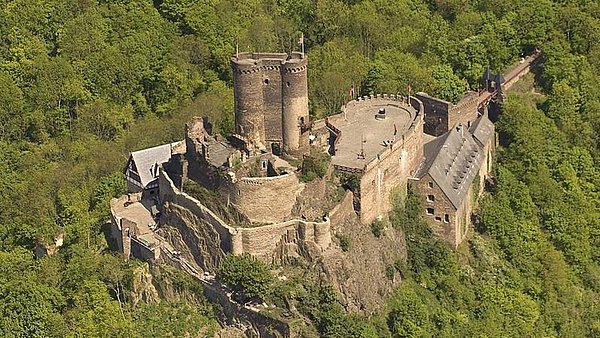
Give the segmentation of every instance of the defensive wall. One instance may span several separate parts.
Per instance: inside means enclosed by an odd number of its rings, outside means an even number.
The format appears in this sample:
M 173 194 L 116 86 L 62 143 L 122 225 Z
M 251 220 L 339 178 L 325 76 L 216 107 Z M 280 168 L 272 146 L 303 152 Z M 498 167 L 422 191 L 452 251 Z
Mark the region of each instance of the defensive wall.
M 458 103 L 454 104 L 444 100 L 430 96 L 428 94 L 421 92 L 416 93 L 416 97 L 423 102 L 425 115 L 424 120 L 424 132 L 431 135 L 438 136 L 442 135 L 459 122 L 468 126 L 478 117 L 478 92 L 468 91 L 461 99 Z
M 502 92 L 507 90 L 524 76 L 530 72 L 532 68 L 536 66 L 541 60 L 541 55 L 539 51 L 536 51 L 535 53 L 522 60 L 522 63 L 520 64 L 505 76 L 505 82 L 501 84 Z
M 260 223 L 276 223 L 289 219 L 298 194 L 303 190 L 304 184 L 300 183 L 296 175 L 292 173 L 286 173 L 278 176 L 268 177 L 244 177 L 235 181 L 227 180 L 220 189 L 223 196 L 227 196 L 228 200 L 253 222 Z
M 125 205 L 125 203 L 133 203 L 140 202 L 142 193 L 134 193 L 136 194 L 123 195 L 118 198 L 114 198 L 109 202 L 111 215 L 111 222 L 110 233 L 119 251 L 123 253 L 127 259 L 133 254 L 134 257 L 147 261 L 155 261 L 160 258 L 160 242 L 148 240 L 146 235 L 140 233 L 138 225 L 135 221 L 124 217 L 120 217 L 117 211 L 119 205 Z
M 363 224 L 367 224 L 388 212 L 392 209 L 390 198 L 393 189 L 400 187 L 405 190 L 408 178 L 412 176 L 420 165 L 423 158 L 423 102 L 413 97 L 407 98 L 400 96 L 383 94 L 362 97 L 347 103 L 342 109 L 342 113 L 329 119 L 344 118 L 344 114 L 347 109 L 357 108 L 362 105 L 396 105 L 400 107 L 404 105 L 409 105 L 417 111 L 411 116 L 412 120 L 407 130 L 400 135 L 397 135 L 395 141 L 379 152 L 376 157 L 362 168 L 355 168 L 335 165 L 335 169 L 340 171 L 358 175 L 360 179 L 359 199 L 360 219 Z M 334 143 L 339 141 L 339 138 L 346 137 L 334 126 L 333 132 L 335 139 Z M 333 127 L 332 123 L 327 122 L 329 128 Z
M 298 254 L 296 250 L 303 250 L 311 247 L 319 252 L 327 248 L 331 242 L 331 224 L 327 216 L 322 222 L 310 222 L 302 220 L 290 220 L 285 222 L 247 228 L 237 228 L 230 226 L 199 201 L 176 188 L 171 180 L 162 169 L 159 175 L 160 198 L 164 202 L 174 203 L 185 208 L 214 228 L 219 235 L 222 250 L 227 253 L 239 254 L 247 254 L 270 263 L 285 256 Z
M 360 182 L 361 200 L 361 223 L 366 224 L 372 222 L 375 218 L 383 216 L 392 210 L 391 199 L 392 190 L 399 188 L 403 190 L 405 196 L 408 178 L 413 176 L 420 165 L 423 158 L 423 114 L 418 112 L 407 132 L 399 137 L 399 140 L 378 154 L 377 158 L 373 161 L 365 166 L 363 175 Z

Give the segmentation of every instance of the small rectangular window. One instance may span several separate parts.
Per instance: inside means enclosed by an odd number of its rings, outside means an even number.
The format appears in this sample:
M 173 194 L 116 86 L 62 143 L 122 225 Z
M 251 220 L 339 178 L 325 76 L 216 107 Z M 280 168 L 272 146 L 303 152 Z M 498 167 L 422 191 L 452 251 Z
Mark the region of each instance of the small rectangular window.
M 436 220 L 434 221 L 441 222 L 441 217 L 440 216 L 436 216 L 435 219 Z
M 445 223 L 449 223 L 450 222 L 450 218 L 449 214 L 445 214 L 444 217 L 444 221 Z
M 428 182 L 428 186 L 429 188 L 433 188 L 434 187 L 433 182 Z
M 433 195 L 427 195 L 427 201 L 430 202 L 434 202 L 435 200 L 435 196 Z
M 426 210 L 426 214 L 429 215 L 434 215 L 435 211 L 434 212 L 434 208 L 427 208 Z

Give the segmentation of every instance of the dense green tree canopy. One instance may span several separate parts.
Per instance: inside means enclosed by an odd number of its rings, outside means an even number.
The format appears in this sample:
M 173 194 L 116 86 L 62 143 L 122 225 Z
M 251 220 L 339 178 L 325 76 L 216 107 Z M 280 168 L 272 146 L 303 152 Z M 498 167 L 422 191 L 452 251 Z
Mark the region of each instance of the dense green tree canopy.
M 130 151 L 182 139 L 183 125 L 192 115 L 209 115 L 218 131 L 226 135 L 233 130 L 233 97 L 229 58 L 236 51 L 298 51 L 297 38 L 303 33 L 309 64 L 310 113 L 317 118 L 333 114 L 348 100 L 351 86 L 359 94 L 425 92 L 454 102 L 467 90 L 478 90 L 484 68 L 502 72 L 538 47 L 544 52 L 544 60 L 535 75 L 536 87 L 509 96 L 497 125 L 501 136 L 496 178 L 477 211 L 477 233 L 454 254 L 436 240 L 418 215 L 419 203 L 413 198 L 391 215 L 392 224 L 406 231 L 408 259 L 395 264 L 406 280 L 384 314 L 370 319 L 347 315 L 328 287 L 320 286 L 295 296 L 306 304 L 302 310 L 324 337 L 440 336 L 591 337 L 600 335 L 600 313 L 597 299 L 600 288 L 600 150 L 600 6 L 597 1 L 386 0 L 246 1 L 220 0 L 132 0 L 110 1 L 80 0 L 0 0 L 0 290 L 0 336 L 13 337 L 118 336 L 163 336 L 206 335 L 215 324 L 212 313 L 189 301 L 134 305 L 127 296 L 136 261 L 125 264 L 108 253 L 102 225 L 107 221 L 107 200 L 123 192 L 120 172 Z M 57 234 L 63 234 L 66 242 L 57 255 L 35 260 L 32 253 L 37 241 L 51 243 Z M 177 325 L 153 326 L 167 315 L 186 322 L 187 332 Z M 260 296 L 269 288 L 261 288 L 250 293 Z

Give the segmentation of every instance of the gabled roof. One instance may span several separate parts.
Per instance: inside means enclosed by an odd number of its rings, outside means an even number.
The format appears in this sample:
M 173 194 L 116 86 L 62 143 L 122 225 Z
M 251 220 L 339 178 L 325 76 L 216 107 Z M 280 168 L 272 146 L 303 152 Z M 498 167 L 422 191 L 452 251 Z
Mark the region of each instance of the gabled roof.
M 180 147 L 182 142 L 174 142 L 176 143 L 167 144 L 154 147 L 133 152 L 130 155 L 130 161 L 133 161 L 139 175 L 141 181 L 140 183 L 145 187 L 158 177 L 158 167 L 162 164 L 169 161 L 173 153 L 172 148 Z
M 494 135 L 495 130 L 495 126 L 487 116 L 488 115 L 484 114 L 473 123 L 470 128 L 469 131 L 473 136 L 475 140 L 479 143 L 481 147 L 485 146 L 488 142 L 490 138 Z
M 458 124 L 445 134 L 429 142 L 424 146 L 425 160 L 417 175 L 420 179 L 429 174 L 447 197 L 454 207 L 458 209 L 467 194 L 473 180 L 479 170 L 483 156 L 482 148 L 475 140 L 465 126 Z

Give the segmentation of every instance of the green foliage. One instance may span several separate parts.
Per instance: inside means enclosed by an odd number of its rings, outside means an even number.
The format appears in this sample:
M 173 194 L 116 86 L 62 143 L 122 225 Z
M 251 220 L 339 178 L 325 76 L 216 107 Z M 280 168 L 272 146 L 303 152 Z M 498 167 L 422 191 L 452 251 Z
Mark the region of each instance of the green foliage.
M 156 305 L 143 303 L 136 308 L 134 315 L 134 328 L 135 336 L 146 337 L 172 337 L 195 336 L 213 336 L 218 327 L 214 320 L 198 312 L 198 309 L 184 302 L 180 303 L 174 303 L 162 302 Z
M 344 234 L 336 234 L 335 236 L 337 239 L 339 243 L 340 248 L 345 252 L 349 251 L 350 248 L 352 243 L 350 237 Z
M 371 225 L 371 230 L 374 236 L 378 238 L 382 235 L 384 230 L 385 230 L 385 221 L 378 219 L 377 219 L 373 221 Z
M 538 0 L 530 1 L 310 1 L 116 1 L 0 0 L 0 205 L 0 335 L 9 337 L 120 336 L 209 336 L 216 323 L 208 316 L 195 316 L 196 307 L 187 303 L 143 304 L 134 309 L 125 295 L 130 291 L 131 266 L 105 254 L 107 246 L 100 224 L 106 221 L 108 200 L 123 191 L 122 166 L 130 151 L 182 139 L 184 122 L 197 113 L 209 116 L 216 131 L 226 135 L 233 132 L 233 95 L 229 58 L 239 45 L 241 51 L 297 51 L 296 38 L 304 32 L 306 52 L 310 60 L 309 85 L 311 116 L 321 117 L 336 113 L 349 98 L 349 87 L 354 86 L 357 95 L 425 91 L 454 102 L 465 89 L 478 90 L 484 68 L 501 71 L 518 60 L 520 52 L 541 48 L 545 60 L 536 73 L 539 93 L 508 97 L 497 127 L 502 137 L 494 192 L 482 200 L 477 235 L 455 254 L 434 238 L 420 215 L 422 208 L 412 192 L 392 214 L 391 224 L 406 232 L 408 258 L 395 265 L 406 281 L 379 323 L 346 315 L 331 293 L 315 288 L 300 296 L 323 337 L 418 336 L 528 336 L 587 337 L 599 336 L 598 275 L 600 260 L 599 150 L 600 130 L 600 30 L 598 2 Z M 52 241 L 55 234 L 64 232 L 65 242 L 58 255 L 34 261 L 31 254 L 37 240 Z M 316 157 L 305 162 L 304 181 L 323 176 L 329 160 Z M 340 178 L 351 189 L 358 187 L 357 176 Z M 196 289 L 189 281 L 177 279 L 178 287 Z M 171 315 L 185 324 L 180 326 L 170 320 Z
M 268 266 L 263 263 L 248 256 L 239 256 L 228 254 L 218 270 L 218 278 L 233 289 L 241 294 L 241 298 L 244 302 L 249 300 L 256 299 L 262 300 L 270 291 L 272 280 L 272 276 Z
M 302 173 L 299 179 L 303 182 L 310 182 L 318 178 L 323 178 L 327 171 L 331 159 L 328 154 L 323 152 L 316 149 L 311 150 L 310 156 L 305 156 L 302 162 Z

